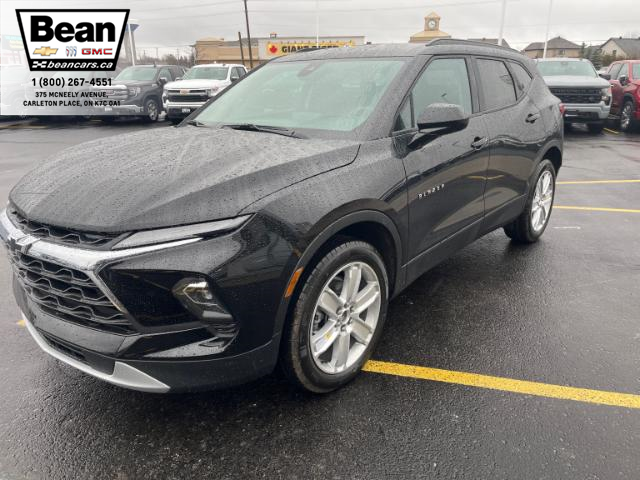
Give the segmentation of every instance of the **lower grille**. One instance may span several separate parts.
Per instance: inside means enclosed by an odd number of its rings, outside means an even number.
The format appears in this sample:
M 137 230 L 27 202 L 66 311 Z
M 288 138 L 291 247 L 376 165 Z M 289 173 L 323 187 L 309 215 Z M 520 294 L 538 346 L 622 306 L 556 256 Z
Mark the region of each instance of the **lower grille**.
M 49 345 L 60 352 L 75 359 L 84 363 L 88 363 L 87 362 L 85 355 L 80 351 L 66 344 L 59 341 L 50 335 L 38 329 L 38 333 L 43 336 Z
M 15 275 L 29 298 L 43 311 L 48 314 L 70 322 L 100 330 L 124 334 L 134 332 L 133 328 L 127 316 L 119 310 L 94 282 L 89 276 L 78 270 L 39 259 L 18 251 L 9 249 L 10 259 Z
M 192 91 L 188 94 L 180 94 L 169 90 L 167 99 L 171 102 L 178 103 L 187 103 L 206 102 L 209 98 L 204 91 Z
M 565 104 L 596 104 L 601 102 L 602 98 L 602 93 L 600 89 L 595 88 L 550 88 L 551 92 Z

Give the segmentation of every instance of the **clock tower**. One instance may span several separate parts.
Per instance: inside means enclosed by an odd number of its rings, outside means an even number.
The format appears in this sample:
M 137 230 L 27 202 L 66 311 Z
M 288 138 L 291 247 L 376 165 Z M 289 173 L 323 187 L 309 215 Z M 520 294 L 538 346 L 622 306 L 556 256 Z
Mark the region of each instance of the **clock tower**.
M 431 40 L 439 38 L 452 38 L 448 33 L 439 30 L 441 17 L 436 12 L 432 12 L 424 17 L 424 30 L 411 36 L 409 42 L 412 43 L 425 43 Z

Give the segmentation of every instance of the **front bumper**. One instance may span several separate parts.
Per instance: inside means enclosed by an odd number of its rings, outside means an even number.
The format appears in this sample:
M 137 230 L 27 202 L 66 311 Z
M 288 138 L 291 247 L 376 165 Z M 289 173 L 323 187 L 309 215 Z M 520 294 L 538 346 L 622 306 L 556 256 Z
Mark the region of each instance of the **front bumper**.
M 12 224 L 3 211 L 0 215 L 0 236 L 11 250 L 18 248 L 31 258 L 83 272 L 90 277 L 124 314 L 131 319 L 132 330 L 128 331 L 107 331 L 92 324 L 79 324 L 42 307 L 28 290 L 19 274 L 14 275 L 14 295 L 35 340 L 43 350 L 68 364 L 100 379 L 123 387 L 150 392 L 189 391 L 222 388 L 247 382 L 271 372 L 276 363 L 280 336 L 277 320 L 284 290 L 295 260 L 290 245 L 279 236 L 266 233 L 264 221 L 252 219 L 237 232 L 207 239 L 189 239 L 165 244 L 118 250 L 91 250 L 66 246 L 26 235 Z M 132 285 L 144 283 L 142 279 L 150 272 L 189 276 L 197 274 L 208 278 L 216 297 L 220 299 L 239 325 L 238 334 L 223 348 L 212 348 L 211 340 L 216 338 L 214 325 L 203 321 L 163 322 L 166 312 L 158 310 L 158 290 L 125 292 Z M 126 285 L 113 282 L 124 278 L 130 279 Z
M 606 105 L 603 101 L 598 104 L 564 104 L 565 109 L 564 118 L 564 122 L 593 123 L 605 121 L 608 117 L 610 112 L 610 105 Z
M 205 102 L 198 103 L 198 102 L 189 103 L 171 102 L 167 101 L 163 104 L 168 118 L 184 118 L 189 115 L 194 111 L 200 108 Z

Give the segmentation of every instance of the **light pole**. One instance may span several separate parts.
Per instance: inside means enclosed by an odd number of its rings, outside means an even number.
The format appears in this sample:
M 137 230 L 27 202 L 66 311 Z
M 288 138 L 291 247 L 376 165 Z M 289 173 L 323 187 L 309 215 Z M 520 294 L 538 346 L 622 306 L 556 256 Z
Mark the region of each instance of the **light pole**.
M 549 33 L 551 19 L 552 7 L 553 0 L 549 0 L 549 5 L 547 21 L 544 46 L 543 54 L 543 58 L 546 58 Z
M 248 13 L 247 6 L 247 0 L 243 0 L 244 4 L 245 16 L 247 35 L 249 51 L 249 58 L 250 68 L 253 68 L 252 47 L 251 44 L 251 39 L 249 25 Z
M 502 7 L 501 20 L 499 33 L 498 44 L 500 46 L 502 46 L 503 40 L 504 26 L 505 22 L 506 12 L 507 0 L 502 0 Z

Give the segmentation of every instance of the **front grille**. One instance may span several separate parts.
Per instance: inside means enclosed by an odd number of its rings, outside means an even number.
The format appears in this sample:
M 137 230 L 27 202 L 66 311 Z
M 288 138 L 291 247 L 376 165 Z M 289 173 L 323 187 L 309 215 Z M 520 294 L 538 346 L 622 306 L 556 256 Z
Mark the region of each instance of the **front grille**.
M 81 271 L 36 258 L 9 247 L 9 255 L 12 266 L 18 280 L 31 300 L 44 312 L 67 321 L 96 329 L 118 333 L 130 333 L 134 331 L 130 322 L 126 315 L 122 313 L 100 289 L 88 275 Z
M 179 90 L 169 90 L 167 95 L 168 101 L 176 103 L 193 103 L 206 102 L 209 98 L 205 90 L 189 90 L 188 93 L 181 94 Z
M 551 92 L 565 104 L 596 104 L 601 102 L 602 98 L 602 93 L 600 89 L 596 88 L 562 88 L 556 87 L 554 88 L 550 88 Z
M 25 233 L 40 238 L 46 238 L 48 241 L 76 246 L 94 248 L 103 247 L 110 244 L 120 237 L 121 234 L 83 232 L 60 227 L 56 227 L 29 220 L 18 213 L 15 209 L 11 207 L 7 209 L 7 213 L 10 219 L 15 226 Z

